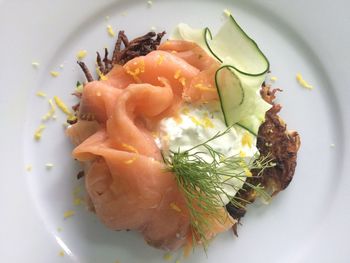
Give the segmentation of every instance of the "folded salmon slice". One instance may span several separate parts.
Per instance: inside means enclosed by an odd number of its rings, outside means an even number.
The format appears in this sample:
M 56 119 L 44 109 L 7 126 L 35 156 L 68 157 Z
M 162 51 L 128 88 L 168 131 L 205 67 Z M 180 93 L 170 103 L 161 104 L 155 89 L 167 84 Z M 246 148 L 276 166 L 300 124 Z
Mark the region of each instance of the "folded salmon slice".
M 154 140 L 154 133 L 158 132 L 158 125 L 161 120 L 176 113 L 184 98 L 188 95 L 194 101 L 204 101 L 217 99 L 211 91 L 198 88 L 199 82 L 203 86 L 214 85 L 212 78 L 216 63 L 209 63 L 209 58 L 198 64 L 191 52 L 199 52 L 198 48 L 183 42 L 182 52 L 188 52 L 182 57 L 171 50 L 158 50 L 131 60 L 123 66 L 116 66 L 107 76 L 107 80 L 90 82 L 84 86 L 78 121 L 66 131 L 76 146 L 72 156 L 84 164 L 86 190 L 91 201 L 92 209 L 106 226 L 115 230 L 131 229 L 141 232 L 148 243 L 153 246 L 169 250 L 173 250 L 185 245 L 192 235 L 189 213 L 184 195 L 178 188 L 174 174 L 167 171 L 159 149 Z M 212 226 L 207 233 L 208 238 L 232 226 L 232 220 L 221 224 L 209 218 Z M 176 43 L 178 50 L 181 43 Z

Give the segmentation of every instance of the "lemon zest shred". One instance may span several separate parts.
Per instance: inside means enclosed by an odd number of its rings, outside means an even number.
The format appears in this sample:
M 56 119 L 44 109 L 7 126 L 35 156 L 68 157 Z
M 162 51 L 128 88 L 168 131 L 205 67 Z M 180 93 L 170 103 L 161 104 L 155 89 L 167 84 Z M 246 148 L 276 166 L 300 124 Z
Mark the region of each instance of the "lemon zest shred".
M 278 78 L 274 76 L 273 76 L 269 79 L 274 82 L 277 81 Z
M 194 116 L 189 116 L 191 120 L 195 125 L 200 126 L 203 124 L 199 121 L 201 120 L 199 120 Z
M 299 84 L 303 87 L 307 89 L 312 90 L 313 88 L 313 86 L 311 85 L 303 79 L 302 75 L 299 73 L 297 73 L 296 78 Z
M 59 256 L 63 257 L 65 255 L 64 250 L 60 250 L 58 254 Z
M 157 65 L 161 65 L 163 63 L 164 59 L 164 55 L 160 54 L 159 56 L 158 54 Z
M 108 80 L 108 77 L 103 74 L 98 66 L 96 68 L 96 72 L 98 75 L 100 79 L 101 80 L 106 81 L 104 80 Z
M 163 255 L 163 259 L 167 261 L 171 260 L 173 256 L 171 253 L 168 252 Z
M 41 139 L 43 130 L 47 127 L 43 124 L 40 124 L 38 128 L 36 130 L 34 134 L 34 137 L 37 141 Z
M 133 70 L 129 69 L 131 68 L 127 66 L 126 69 L 126 73 L 132 76 L 137 83 L 141 83 L 141 81 L 139 77 L 139 75 L 145 71 L 144 60 L 141 60 L 140 64 L 142 65 L 138 65 L 139 63 L 135 64 L 139 67 L 137 67 Z
M 239 153 L 239 156 L 243 158 L 246 157 L 246 153 L 245 152 L 241 150 Z
M 47 121 L 48 119 L 53 118 L 54 120 L 55 107 L 51 98 L 50 100 L 49 98 L 48 103 L 49 101 L 50 108 L 49 110 L 42 118 L 43 121 Z
M 186 78 L 184 77 L 181 77 L 180 76 L 179 81 L 183 87 L 184 86 L 186 85 Z
M 54 100 L 56 104 L 58 107 L 59 108 L 60 108 L 62 112 L 69 116 L 72 116 L 73 115 L 66 105 L 65 104 L 58 96 L 54 96 Z
M 248 168 L 244 168 L 245 175 L 248 177 L 252 177 L 252 173 L 251 172 Z
M 115 33 L 111 25 L 107 25 L 107 32 L 110 37 L 115 37 Z
M 252 147 L 253 141 L 252 137 L 251 136 L 248 132 L 245 132 L 242 137 L 241 142 L 243 146 L 247 145 L 250 149 Z
M 175 210 L 177 212 L 181 212 L 182 211 L 181 208 L 176 205 L 176 203 L 172 202 L 173 203 L 169 203 L 171 204 L 169 205 L 171 209 Z
M 204 86 L 203 84 L 199 83 L 197 84 L 195 84 L 194 87 L 198 89 L 203 91 L 216 92 L 216 89 L 209 86 Z
M 68 210 L 64 212 L 64 219 L 66 219 L 75 215 L 75 211 L 73 210 Z
M 41 97 L 45 98 L 47 96 L 46 93 L 43 92 L 43 91 L 39 91 L 35 94 L 39 97 Z
M 87 53 L 87 50 L 80 50 L 78 51 L 76 56 L 78 60 L 81 60 L 86 57 Z
M 188 115 L 190 110 L 189 109 L 188 107 L 184 107 L 182 110 L 182 112 L 184 115 Z
M 131 145 L 123 143 L 122 146 L 126 149 L 136 154 L 138 154 L 138 152 L 136 148 Z M 128 160 L 124 161 L 125 164 L 132 164 L 137 158 L 137 156 L 134 156 L 134 157 Z
M 52 77 L 57 77 L 61 74 L 57 71 L 51 71 L 50 73 Z
M 205 116 L 203 119 L 202 123 L 205 128 L 212 128 L 216 127 L 214 125 L 208 116 Z
M 179 69 L 177 70 L 176 71 L 174 75 L 174 79 L 179 79 L 181 75 L 181 70 Z

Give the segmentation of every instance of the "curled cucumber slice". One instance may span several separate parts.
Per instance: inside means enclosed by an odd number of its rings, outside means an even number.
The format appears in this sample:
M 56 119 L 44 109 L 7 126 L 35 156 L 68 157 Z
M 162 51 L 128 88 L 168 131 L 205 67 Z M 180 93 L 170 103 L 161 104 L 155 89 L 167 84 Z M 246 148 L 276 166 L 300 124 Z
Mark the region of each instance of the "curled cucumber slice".
M 261 124 L 264 121 L 265 113 L 271 106 L 262 99 L 259 93 L 259 90 L 265 78 L 270 66 L 269 62 L 254 40 L 249 37 L 238 24 L 231 15 L 226 22 L 220 29 L 217 34 L 213 37 L 209 28 L 199 29 L 194 29 L 185 24 L 179 24 L 174 33 L 172 39 L 184 40 L 194 42 L 199 45 L 222 64 L 215 74 L 215 80 L 226 125 L 229 126 L 237 124 L 256 135 Z

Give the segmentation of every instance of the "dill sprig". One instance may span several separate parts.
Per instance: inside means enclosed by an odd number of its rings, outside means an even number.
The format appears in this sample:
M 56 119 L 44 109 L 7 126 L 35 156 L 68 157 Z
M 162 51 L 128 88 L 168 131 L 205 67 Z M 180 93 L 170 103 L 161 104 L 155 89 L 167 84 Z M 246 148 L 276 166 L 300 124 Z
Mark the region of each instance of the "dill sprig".
M 237 155 L 233 156 L 226 156 L 211 147 L 209 143 L 229 133 L 230 128 L 216 134 L 211 138 L 204 142 L 184 151 L 179 150 L 173 151 L 170 150 L 167 156 L 163 155 L 163 158 L 169 170 L 175 174 L 177 185 L 184 195 L 189 212 L 193 243 L 194 245 L 199 243 L 203 245 L 205 252 L 209 241 L 208 233 L 214 221 L 224 224 L 226 220 L 230 220 L 226 209 L 224 200 L 228 200 L 237 207 L 241 207 L 249 201 L 231 194 L 226 190 L 232 188 L 234 193 L 241 189 L 244 183 L 248 187 L 254 189 L 258 194 L 266 199 L 271 198 L 260 184 L 254 185 L 246 181 L 246 178 L 252 176 L 251 171 L 256 170 L 255 176 L 260 176 L 264 169 L 274 166 L 269 156 L 260 158 L 258 154 L 247 163 L 244 158 Z M 203 157 L 209 154 L 211 161 Z

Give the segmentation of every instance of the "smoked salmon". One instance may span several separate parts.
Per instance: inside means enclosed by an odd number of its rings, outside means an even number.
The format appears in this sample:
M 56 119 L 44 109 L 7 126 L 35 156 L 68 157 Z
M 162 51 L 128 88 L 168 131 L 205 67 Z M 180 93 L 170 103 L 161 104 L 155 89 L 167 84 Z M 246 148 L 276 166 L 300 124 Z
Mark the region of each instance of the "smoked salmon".
M 83 163 L 84 167 L 86 189 L 92 204 L 92 209 L 105 225 L 114 230 L 138 230 L 149 245 L 168 250 L 173 250 L 191 243 L 192 230 L 188 208 L 183 194 L 179 189 L 173 173 L 168 172 L 162 158 L 160 150 L 155 141 L 154 134 L 158 132 L 158 124 L 163 118 L 175 115 L 183 101 L 196 103 L 219 99 L 214 82 L 214 76 L 219 64 L 197 45 L 184 41 L 168 41 L 157 50 L 131 60 L 124 65 L 115 65 L 104 80 L 89 82 L 84 87 L 78 114 L 78 121 L 67 130 L 67 134 L 76 146 L 73 152 L 73 157 Z M 212 226 L 206 237 L 211 238 L 217 234 L 230 228 L 235 221 L 227 214 L 228 220 L 220 225 L 215 219 L 207 218 Z M 222 208 L 222 214 L 227 212 Z

